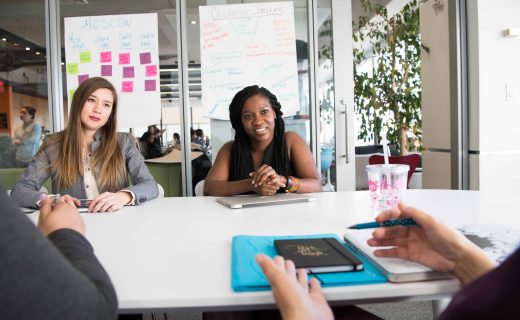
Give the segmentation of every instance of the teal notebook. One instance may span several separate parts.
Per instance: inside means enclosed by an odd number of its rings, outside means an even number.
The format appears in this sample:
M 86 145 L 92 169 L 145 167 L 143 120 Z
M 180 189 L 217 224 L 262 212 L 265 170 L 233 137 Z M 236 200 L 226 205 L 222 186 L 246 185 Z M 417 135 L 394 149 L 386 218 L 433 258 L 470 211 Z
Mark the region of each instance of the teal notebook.
M 231 285 L 234 291 L 251 291 L 270 290 L 269 284 L 255 260 L 256 254 L 262 253 L 272 257 L 278 254 L 273 244 L 275 239 L 291 239 L 333 237 L 344 243 L 336 234 L 315 234 L 313 235 L 285 236 L 263 236 L 237 235 L 232 238 L 232 255 L 231 278 Z M 312 274 L 308 276 L 318 278 L 323 286 L 334 286 L 357 285 L 383 283 L 387 281 L 383 274 L 381 273 L 362 256 L 352 251 L 363 263 L 364 271 Z

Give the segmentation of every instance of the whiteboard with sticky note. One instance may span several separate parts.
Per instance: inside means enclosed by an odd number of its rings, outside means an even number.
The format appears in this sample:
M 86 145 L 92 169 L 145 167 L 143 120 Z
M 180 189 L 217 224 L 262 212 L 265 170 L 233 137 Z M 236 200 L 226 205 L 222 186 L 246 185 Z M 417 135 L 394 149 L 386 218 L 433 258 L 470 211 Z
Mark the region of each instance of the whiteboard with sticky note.
M 118 123 L 120 127 L 142 127 L 160 122 L 161 108 L 159 75 L 158 40 L 158 26 L 156 13 L 136 14 L 72 17 L 65 18 L 65 33 L 64 38 L 66 63 L 67 91 L 69 109 L 74 92 L 82 82 L 92 77 L 102 76 L 113 84 L 118 93 Z

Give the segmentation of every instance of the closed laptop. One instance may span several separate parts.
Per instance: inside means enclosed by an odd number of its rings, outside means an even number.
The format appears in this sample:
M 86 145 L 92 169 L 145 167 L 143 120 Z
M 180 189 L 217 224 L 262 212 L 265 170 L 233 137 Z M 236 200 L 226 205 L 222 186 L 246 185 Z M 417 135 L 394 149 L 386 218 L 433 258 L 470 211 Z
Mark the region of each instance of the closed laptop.
M 271 196 L 251 195 L 242 195 L 238 196 L 226 197 L 217 198 L 216 200 L 220 203 L 234 209 L 238 208 L 242 208 L 273 205 L 295 203 L 304 202 L 308 202 L 316 199 L 308 195 L 292 193 L 280 193 Z

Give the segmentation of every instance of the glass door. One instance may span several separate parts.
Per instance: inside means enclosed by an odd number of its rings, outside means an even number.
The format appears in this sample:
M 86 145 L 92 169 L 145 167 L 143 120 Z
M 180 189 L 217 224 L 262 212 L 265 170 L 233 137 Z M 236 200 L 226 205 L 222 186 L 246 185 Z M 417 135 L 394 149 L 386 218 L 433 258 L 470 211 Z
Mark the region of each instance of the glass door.
M 334 0 L 330 1 L 322 0 L 318 2 L 318 47 L 319 67 L 317 71 L 318 78 L 317 93 L 319 101 L 320 120 L 318 124 L 320 128 L 319 137 L 320 161 L 324 191 L 336 191 L 355 190 L 354 127 L 353 86 L 352 25 L 352 13 L 351 0 Z M 326 16 L 320 18 L 320 13 Z
M 203 87 L 201 73 L 189 73 L 189 107 L 191 119 L 190 127 L 193 153 L 203 152 L 203 156 L 199 156 L 200 161 L 192 162 L 193 186 L 205 178 L 222 145 L 233 139 L 234 134 L 228 115 L 227 107 L 231 101 L 232 95 L 225 99 L 218 94 L 224 87 L 224 83 L 229 84 L 236 80 L 236 73 L 244 71 L 234 67 L 237 57 L 227 62 L 223 60 L 234 56 L 234 47 L 228 48 L 226 54 L 222 52 L 212 52 L 210 47 L 218 41 L 224 41 L 231 37 L 243 37 L 237 42 L 242 46 L 246 46 L 249 54 L 268 55 L 261 43 L 272 40 L 261 37 L 268 37 L 262 26 L 255 23 L 263 21 L 256 14 L 238 19 L 227 18 L 224 25 L 220 24 L 220 19 L 210 15 L 201 21 L 201 11 L 206 10 L 223 15 L 239 7 L 260 12 L 269 7 L 269 3 L 280 1 L 245 1 L 216 1 L 208 0 L 195 3 L 186 0 L 187 15 L 188 70 L 199 69 L 205 54 L 207 59 L 221 59 L 221 67 L 203 66 L 201 68 L 211 68 L 210 72 L 218 73 L 222 83 L 212 84 L 204 84 L 211 87 Z M 295 131 L 311 146 L 313 121 L 310 104 L 309 70 L 308 15 L 307 1 L 295 0 L 292 4 L 294 19 L 294 32 L 296 52 L 296 60 L 297 76 L 294 80 L 295 88 L 290 94 L 294 95 L 295 107 L 294 109 L 282 102 L 286 131 Z M 248 85 L 256 85 L 267 88 L 280 99 L 283 94 L 284 79 L 280 79 L 280 84 L 271 87 L 260 79 L 246 84 L 242 81 L 237 81 L 235 93 Z M 220 103 L 218 112 L 214 112 L 201 97 L 201 91 L 215 98 L 210 103 Z M 264 72 L 268 73 L 270 68 L 284 69 L 283 65 L 268 62 L 262 65 Z M 283 45 L 284 37 L 292 37 L 278 33 L 276 41 Z M 274 24 L 285 24 L 283 19 L 272 18 Z M 228 25 L 232 25 L 231 32 L 224 28 Z M 271 77 L 280 76 L 274 72 Z M 257 68 L 251 65 L 247 68 Z

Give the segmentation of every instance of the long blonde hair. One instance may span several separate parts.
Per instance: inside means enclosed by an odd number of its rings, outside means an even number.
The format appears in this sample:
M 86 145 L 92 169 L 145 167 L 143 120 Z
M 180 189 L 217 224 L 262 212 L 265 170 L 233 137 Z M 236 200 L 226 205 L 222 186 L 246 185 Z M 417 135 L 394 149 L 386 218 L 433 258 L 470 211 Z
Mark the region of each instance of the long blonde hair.
M 47 138 L 42 149 L 48 144 L 54 144 L 58 146 L 58 154 L 55 160 L 51 165 L 51 170 L 56 172 L 56 182 L 59 189 L 66 189 L 72 186 L 83 174 L 82 152 L 83 148 L 83 125 L 81 121 L 81 112 L 87 100 L 94 91 L 102 88 L 110 90 L 113 95 L 112 111 L 106 124 L 98 130 L 99 132 L 100 145 L 92 154 L 91 163 L 96 175 L 96 181 L 100 192 L 108 191 L 113 192 L 118 191 L 128 178 L 126 168 L 119 145 L 116 131 L 117 125 L 117 93 L 113 85 L 106 79 L 99 77 L 95 77 L 87 80 L 78 87 L 74 94 L 71 105 L 68 123 L 66 129 Z

